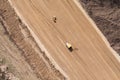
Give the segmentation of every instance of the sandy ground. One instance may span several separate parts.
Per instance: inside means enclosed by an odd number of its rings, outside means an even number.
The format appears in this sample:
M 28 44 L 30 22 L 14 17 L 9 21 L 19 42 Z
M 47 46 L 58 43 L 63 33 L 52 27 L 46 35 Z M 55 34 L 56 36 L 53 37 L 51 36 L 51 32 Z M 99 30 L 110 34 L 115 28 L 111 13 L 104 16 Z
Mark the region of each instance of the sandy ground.
M 54 59 L 54 60 L 57 64 L 67 75 L 70 80 L 119 80 L 120 78 L 120 65 L 116 58 L 113 56 L 112 52 L 105 43 L 101 37 L 93 26 L 72 0 L 71 1 L 65 0 L 43 0 L 45 1 L 37 0 L 10 0 L 12 4 L 13 7 L 17 9 L 18 13 L 22 15 L 22 17 L 21 17 L 35 34 L 44 45 L 52 59 L 50 57 L 50 60 Z M 69 52 L 65 46 L 66 41 L 70 42 L 73 46 L 73 48 L 77 48 L 77 50 L 72 51 L 74 52 Z M 57 18 L 57 23 L 55 23 L 50 19 L 55 15 Z M 46 55 L 48 55 L 47 52 Z
M 21 80 L 38 80 L 36 76 L 33 72 L 32 70 L 23 57 L 22 55 L 21 57 L 21 53 L 12 41 L 11 41 L 6 32 L 0 22 L 0 58 L 5 60 L 5 62 L 8 66 L 10 70 L 8 71 L 11 72 L 17 77 Z

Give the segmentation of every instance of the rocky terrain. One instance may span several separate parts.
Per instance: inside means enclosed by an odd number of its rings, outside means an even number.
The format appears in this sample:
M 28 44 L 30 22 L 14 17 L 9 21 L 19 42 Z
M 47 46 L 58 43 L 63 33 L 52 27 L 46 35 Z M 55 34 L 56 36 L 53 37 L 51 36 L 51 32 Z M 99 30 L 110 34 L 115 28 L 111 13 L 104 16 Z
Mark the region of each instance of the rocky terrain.
M 111 2 L 108 0 L 103 1 L 103 5 L 100 4 L 100 0 L 79 0 L 82 5 L 84 8 L 88 13 L 90 17 L 94 20 L 98 27 L 106 37 L 115 51 L 117 51 L 120 55 L 120 14 L 119 16 L 120 12 L 120 9 L 118 5 L 117 4 L 113 4 L 111 7 Z
M 14 76 L 14 74 L 9 71 L 9 67 L 6 65 L 2 59 L 0 59 L 0 80 L 20 80 L 20 79 Z

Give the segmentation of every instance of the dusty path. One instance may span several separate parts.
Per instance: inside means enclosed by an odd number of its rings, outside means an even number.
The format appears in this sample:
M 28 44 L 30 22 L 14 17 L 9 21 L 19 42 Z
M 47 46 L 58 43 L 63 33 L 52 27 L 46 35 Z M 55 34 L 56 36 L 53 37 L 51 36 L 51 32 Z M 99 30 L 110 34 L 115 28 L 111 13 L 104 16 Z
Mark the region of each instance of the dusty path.
M 80 10 L 72 0 L 23 0 L 10 0 L 14 8 L 18 11 L 20 15 L 19 15 L 26 23 L 44 45 L 47 50 L 49 53 L 49 57 L 51 56 L 50 60 L 54 60 L 59 66 L 66 74 L 70 80 L 119 80 L 120 78 L 120 65 L 113 55 L 111 50 L 110 50 L 96 30 L 90 22 Z M 67 50 L 65 46 L 66 41 L 70 42 L 73 46 L 73 47 L 79 49 L 72 52 L 72 53 Z M 53 23 L 51 20 L 52 16 L 55 16 L 53 15 L 57 16 L 57 23 Z

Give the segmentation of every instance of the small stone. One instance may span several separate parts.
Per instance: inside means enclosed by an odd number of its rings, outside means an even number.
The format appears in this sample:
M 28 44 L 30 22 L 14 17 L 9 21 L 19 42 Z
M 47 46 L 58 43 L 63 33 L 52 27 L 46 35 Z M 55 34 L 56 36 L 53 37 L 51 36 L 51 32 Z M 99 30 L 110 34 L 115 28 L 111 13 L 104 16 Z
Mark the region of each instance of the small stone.
M 2 73 L 0 73 L 0 77 L 2 77 Z
M 6 77 L 7 80 L 20 80 L 20 79 L 16 77 L 11 73 L 7 73 L 5 77 Z
M 0 58 L 0 63 L 4 62 L 2 61 L 4 60 Z
M 0 68 L 0 72 L 4 73 L 3 72 L 5 73 L 7 71 L 8 67 L 5 65 L 1 65 Z

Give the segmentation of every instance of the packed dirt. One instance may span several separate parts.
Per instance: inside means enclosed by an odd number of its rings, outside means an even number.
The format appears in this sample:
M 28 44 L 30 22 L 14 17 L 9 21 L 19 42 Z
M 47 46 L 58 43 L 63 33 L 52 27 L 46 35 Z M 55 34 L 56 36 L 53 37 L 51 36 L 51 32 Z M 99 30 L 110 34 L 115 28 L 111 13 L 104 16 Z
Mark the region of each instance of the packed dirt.
M 93 20 L 94 20 L 98 27 L 106 37 L 111 45 L 115 51 L 117 51 L 120 56 L 120 17 L 119 13 L 120 15 L 120 10 L 119 5 L 118 7 L 115 3 L 112 7 L 110 4 L 110 1 L 109 0 L 103 1 L 103 7 L 100 3 L 100 0 L 79 0 L 82 5 L 84 8 L 88 13 Z

